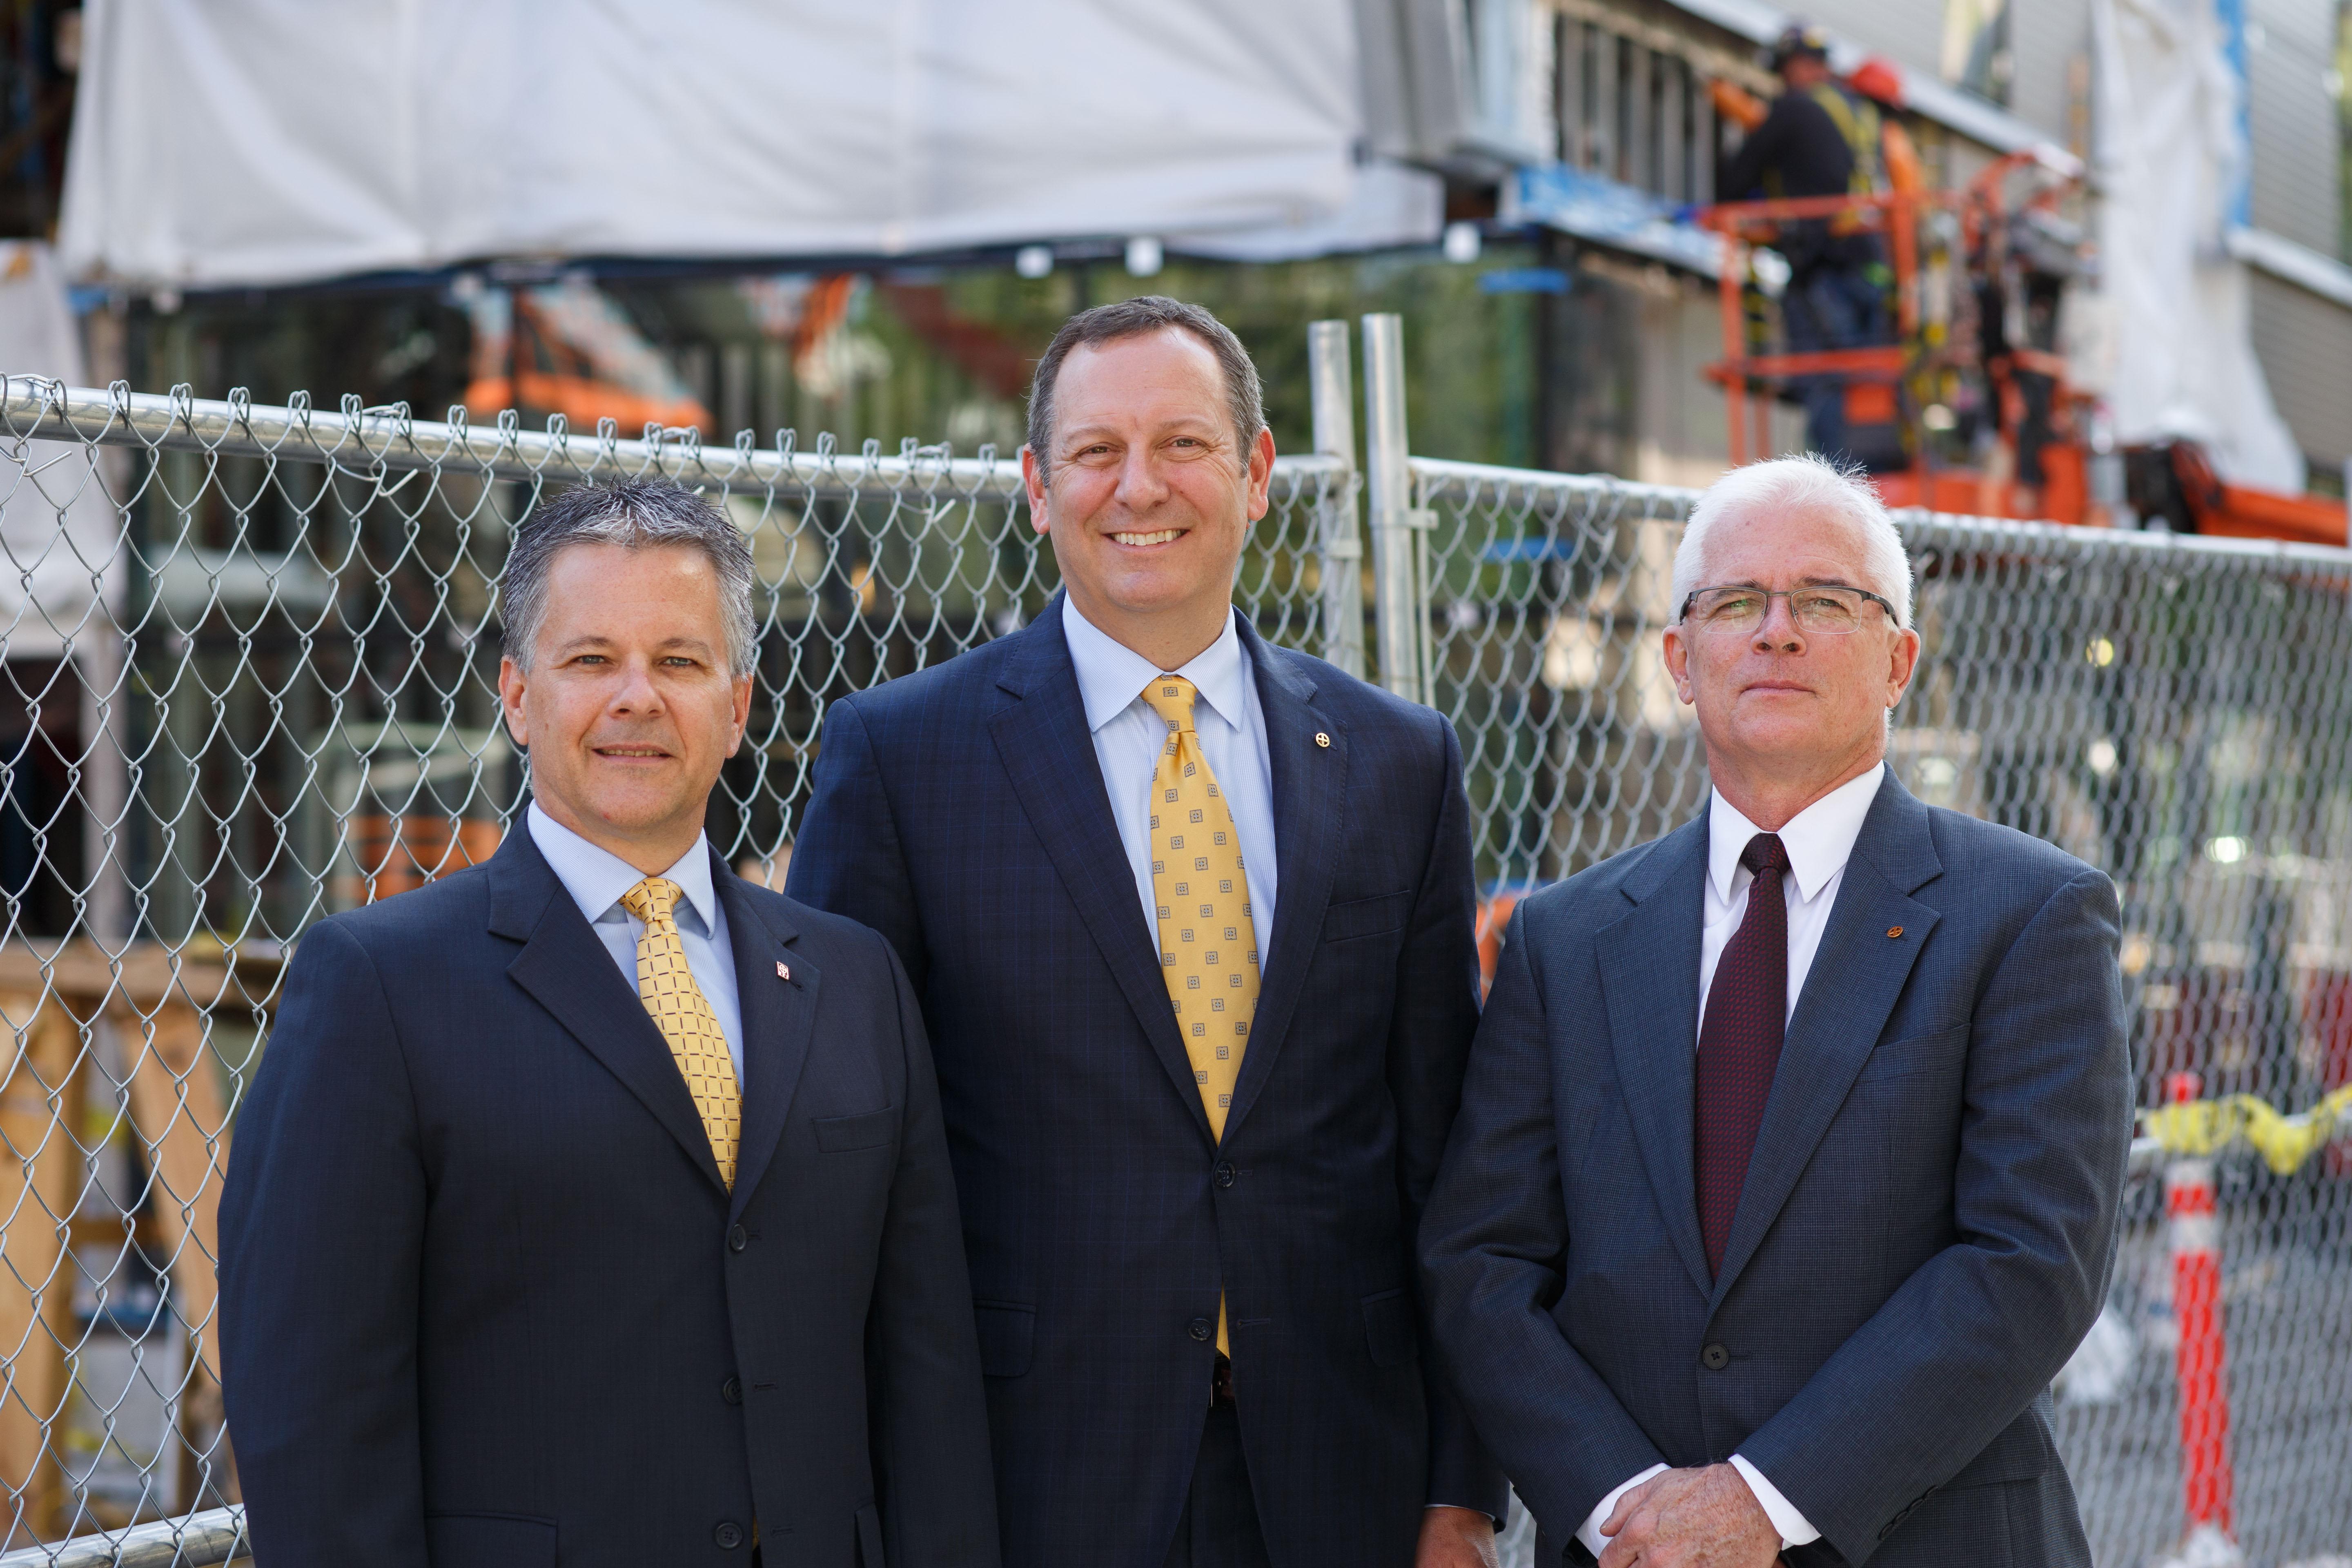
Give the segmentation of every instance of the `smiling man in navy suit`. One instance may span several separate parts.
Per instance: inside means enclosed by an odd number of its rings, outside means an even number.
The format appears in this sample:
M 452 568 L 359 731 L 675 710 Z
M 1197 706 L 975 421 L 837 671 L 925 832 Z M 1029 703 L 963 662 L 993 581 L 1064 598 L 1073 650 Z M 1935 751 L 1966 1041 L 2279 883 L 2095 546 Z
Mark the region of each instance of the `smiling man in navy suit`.
M 1916 668 L 1909 566 L 1899 534 L 1870 490 L 1819 458 L 1785 458 L 1735 471 L 1696 503 L 1674 568 L 1676 618 L 1663 650 L 1683 700 L 1695 705 L 1715 793 L 1699 819 L 1520 903 L 1478 1036 L 1462 1111 L 1422 1234 L 1439 1338 L 1477 1421 L 1541 1526 L 1545 1563 L 1597 1556 L 1601 1568 L 1801 1568 L 1869 1561 L 1891 1568 L 2088 1568 L 2087 1543 L 2051 1429 L 2048 1385 L 2095 1319 L 2109 1279 L 2132 1116 L 2112 883 L 2046 843 L 1916 801 L 1885 766 L 1889 718 Z
M 833 705 L 789 882 L 793 894 L 881 930 L 905 960 L 932 1031 L 965 1222 L 993 1435 L 1006 1562 L 1032 1568 L 1469 1568 L 1489 1562 L 1505 1491 L 1424 1346 L 1412 1262 L 1412 1233 L 1452 1121 L 1476 1007 L 1471 859 L 1458 750 L 1449 723 L 1308 657 L 1268 646 L 1231 602 L 1246 531 L 1266 510 L 1273 453 L 1255 370 L 1234 334 L 1199 308 L 1153 297 L 1099 307 L 1066 322 L 1038 364 L 1024 459 L 1033 518 L 1050 535 L 1065 589 L 1026 630 Z
M 710 787 L 744 731 L 754 650 L 750 550 L 715 508 L 669 486 L 635 482 L 562 494 L 521 529 L 503 578 L 505 718 L 530 760 L 533 803 L 489 864 L 314 926 L 301 939 L 263 1067 L 244 1110 L 222 1215 L 225 1387 L 257 1553 L 289 1568 L 583 1568 L 660 1563 L 991 1568 L 999 1562 L 976 1341 L 937 1089 L 918 1005 L 890 950 L 876 934 L 730 876 L 701 833 Z

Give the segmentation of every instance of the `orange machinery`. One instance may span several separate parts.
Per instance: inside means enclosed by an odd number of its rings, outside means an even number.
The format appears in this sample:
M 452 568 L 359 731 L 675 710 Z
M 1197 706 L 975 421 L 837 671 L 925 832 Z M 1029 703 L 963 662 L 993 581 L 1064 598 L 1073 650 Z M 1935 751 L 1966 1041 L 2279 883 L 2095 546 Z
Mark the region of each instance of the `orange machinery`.
M 1773 396 L 1789 378 L 1829 373 L 1845 377 L 1848 419 L 1856 426 L 1901 425 L 1904 463 L 1873 477 L 1888 505 L 2103 527 L 2111 521 L 2087 485 L 2089 397 L 2070 384 L 2063 355 L 2047 347 L 1923 319 L 1921 233 L 1934 214 L 1949 213 L 1944 299 L 1980 288 L 1992 299 L 2018 286 L 2010 251 L 2020 216 L 2052 214 L 2075 184 L 2023 152 L 1999 159 L 1962 190 L 1926 190 L 1907 140 L 1890 120 L 1886 147 L 1891 190 L 1863 195 L 1721 204 L 1701 209 L 1698 220 L 1725 240 L 1720 288 L 1725 357 L 1705 372 L 1726 389 L 1730 459 L 1735 465 L 1770 452 L 1768 416 Z M 1751 340 L 1748 286 L 1754 249 L 1777 238 L 1780 223 L 1825 218 L 1843 231 L 1881 233 L 1894 277 L 1895 342 L 1811 353 L 1761 353 Z M 2194 444 L 2183 442 L 2134 455 L 2132 496 L 2143 514 L 2162 511 L 2175 526 L 2209 533 L 2341 545 L 2347 543 L 2347 505 L 2332 498 L 2283 494 L 2221 483 Z M 1974 376 L 1997 411 L 1990 460 L 1977 467 L 1939 459 L 1933 416 L 1948 414 L 1941 391 L 1961 374 Z M 2040 409 L 2032 456 L 2041 483 L 2021 479 L 2020 436 L 2029 426 L 2029 400 Z

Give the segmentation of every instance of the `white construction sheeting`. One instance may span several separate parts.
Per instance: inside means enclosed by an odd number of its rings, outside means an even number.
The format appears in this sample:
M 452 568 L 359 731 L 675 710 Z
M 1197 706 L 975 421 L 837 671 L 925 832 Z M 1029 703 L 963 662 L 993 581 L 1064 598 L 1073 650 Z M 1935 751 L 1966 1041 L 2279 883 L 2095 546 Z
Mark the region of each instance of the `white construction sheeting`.
M 1352 152 L 1365 134 L 1353 0 L 382 0 L 367 5 L 305 0 L 91 0 L 59 246 L 69 271 L 156 287 L 271 285 L 513 255 L 760 258 L 885 255 L 1066 237 L 1308 230 L 1360 204 Z
M 11 658 L 55 658 L 70 646 L 85 657 L 112 648 L 118 639 L 110 612 L 120 605 L 123 572 L 119 517 L 87 447 L 69 442 L 33 441 L 8 445 L 14 462 L 0 468 L 10 481 L 0 492 L 0 638 Z M 12 376 L 41 376 L 76 385 L 88 384 L 83 353 L 55 258 L 47 245 L 31 241 L 0 242 L 0 368 Z
M 2305 461 L 2273 401 L 2252 344 L 2248 272 L 2226 246 L 2225 214 L 2246 157 L 2238 109 L 2243 84 L 2224 57 L 2222 34 L 2212 0 L 2094 0 L 2102 282 L 2113 324 L 2114 363 L 2106 390 L 2118 440 L 2130 445 L 2185 438 L 2203 444 L 2221 478 L 2273 490 L 2300 492 L 2305 485 Z

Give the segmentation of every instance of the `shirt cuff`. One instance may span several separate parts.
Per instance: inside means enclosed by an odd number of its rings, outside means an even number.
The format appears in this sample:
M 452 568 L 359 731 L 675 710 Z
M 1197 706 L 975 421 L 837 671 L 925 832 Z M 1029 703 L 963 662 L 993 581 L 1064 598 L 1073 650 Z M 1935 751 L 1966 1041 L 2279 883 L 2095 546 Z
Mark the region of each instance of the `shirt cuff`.
M 1776 1531 L 1780 1533 L 1783 1549 L 1807 1544 L 1818 1540 L 1821 1533 L 1751 1462 L 1736 1453 L 1729 1461 L 1747 1483 Z
M 1610 1539 L 1600 1532 L 1600 1526 L 1607 1520 L 1624 1493 L 1668 1469 L 1668 1465 L 1659 1462 L 1626 1480 L 1607 1494 L 1579 1528 L 1577 1537 L 1597 1561 L 1606 1549 Z

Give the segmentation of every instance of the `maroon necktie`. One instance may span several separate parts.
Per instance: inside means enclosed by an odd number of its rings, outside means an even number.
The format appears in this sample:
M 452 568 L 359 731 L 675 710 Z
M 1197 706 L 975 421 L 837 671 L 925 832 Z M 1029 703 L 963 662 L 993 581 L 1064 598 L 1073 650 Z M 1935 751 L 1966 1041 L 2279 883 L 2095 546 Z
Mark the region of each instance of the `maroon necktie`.
M 1708 995 L 1699 1038 L 1696 1079 L 1695 1159 L 1697 1209 L 1711 1276 L 1719 1271 L 1782 1047 L 1787 1013 L 1788 951 L 1783 876 L 1790 862 L 1778 836 L 1759 832 L 1742 851 L 1739 862 L 1753 873 L 1743 921 L 1720 955 Z

